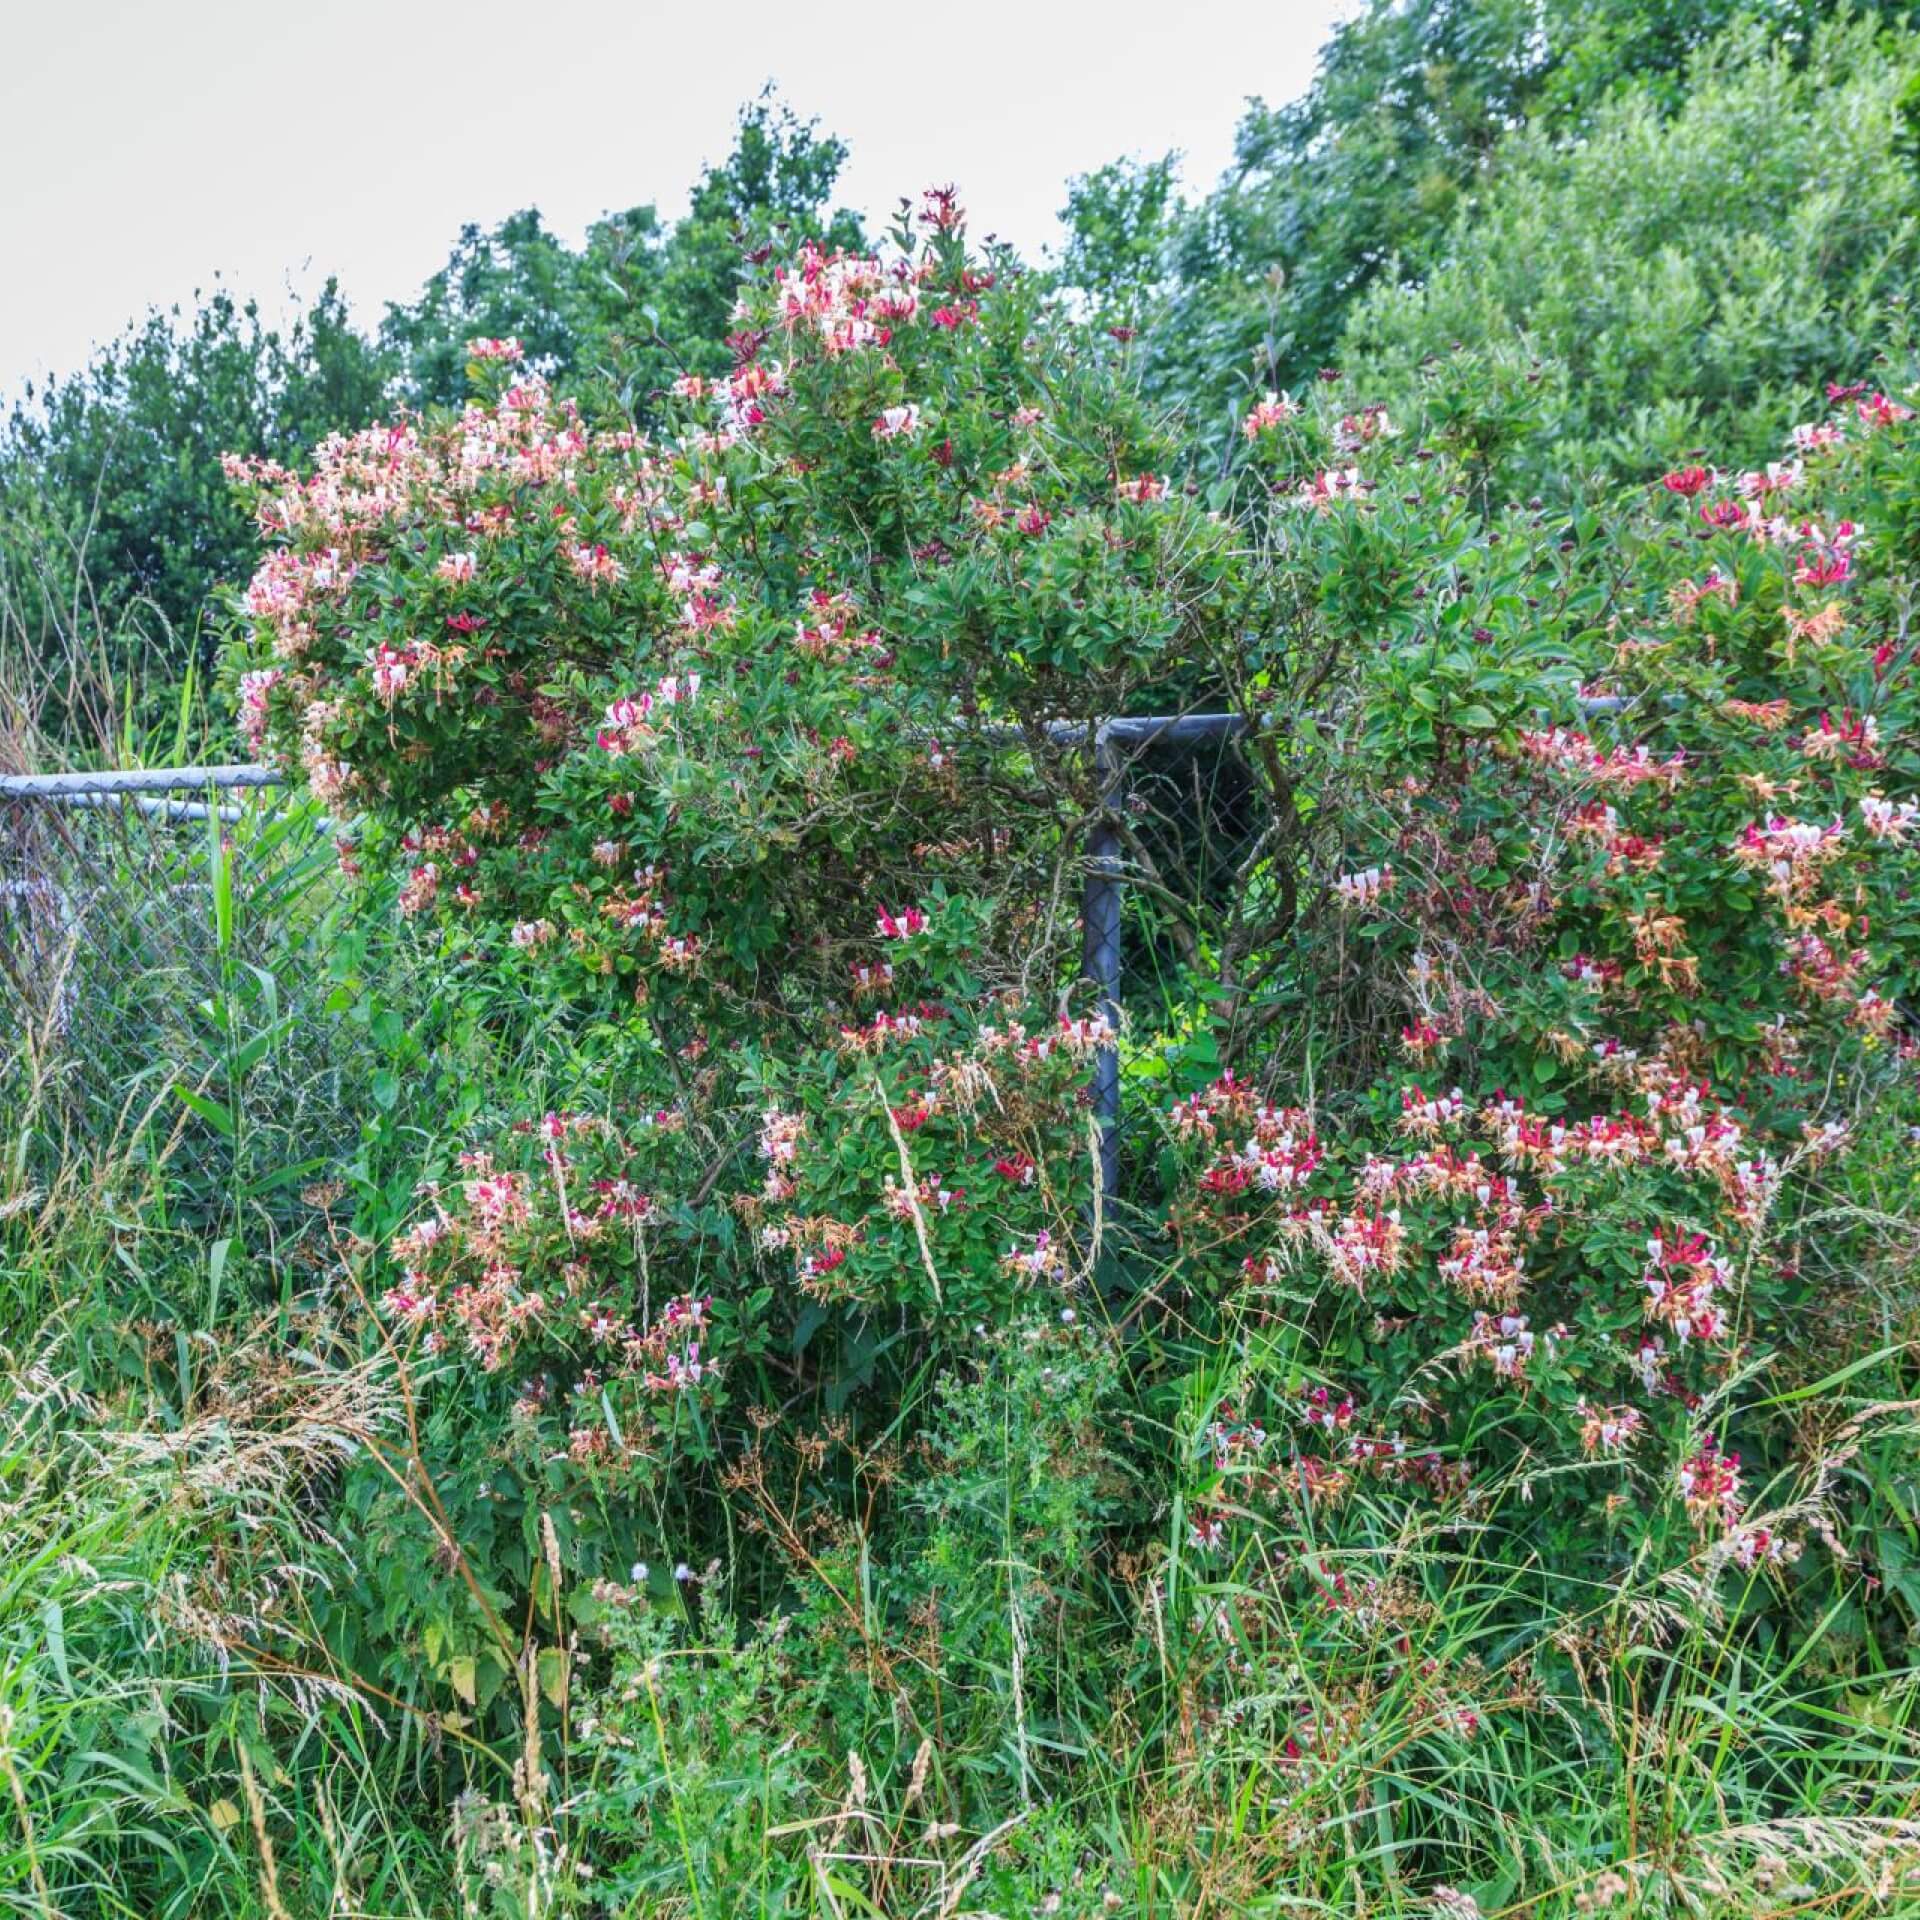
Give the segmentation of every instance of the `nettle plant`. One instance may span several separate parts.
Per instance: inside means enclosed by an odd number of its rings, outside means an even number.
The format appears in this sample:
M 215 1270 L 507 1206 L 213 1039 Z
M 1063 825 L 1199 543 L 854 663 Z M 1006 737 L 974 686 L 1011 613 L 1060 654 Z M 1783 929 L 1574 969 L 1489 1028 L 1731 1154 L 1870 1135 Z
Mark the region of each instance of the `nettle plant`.
M 1920 442 L 1909 406 L 1866 385 L 1830 388 L 1831 417 L 1796 430 L 1788 457 L 1752 473 L 1685 467 L 1615 504 L 1548 521 L 1533 503 L 1462 520 L 1473 473 L 1402 439 L 1376 409 L 1340 422 L 1341 467 L 1313 467 L 1312 424 L 1276 395 L 1246 421 L 1252 473 L 1311 521 L 1329 597 L 1369 554 L 1418 551 L 1423 563 L 1390 595 L 1348 721 L 1342 857 L 1303 924 L 1298 1015 L 1322 1036 L 1314 1079 L 1231 1069 L 1175 1103 L 1168 1118 L 1175 1235 L 1196 1297 L 1223 1301 L 1227 1353 L 1188 1408 L 1190 1544 L 1375 1630 L 1419 1608 L 1393 1577 L 1391 1514 L 1514 1523 L 1601 1609 L 1628 1567 L 1781 1580 L 1814 1536 L 1845 1566 L 1872 1536 L 1846 1534 L 1848 1478 L 1864 1432 L 1835 1375 L 1882 1339 L 1902 1249 L 1882 1245 L 1873 1184 L 1910 1149 L 1915 1051 L 1904 1012 L 1920 952 L 1913 646 Z

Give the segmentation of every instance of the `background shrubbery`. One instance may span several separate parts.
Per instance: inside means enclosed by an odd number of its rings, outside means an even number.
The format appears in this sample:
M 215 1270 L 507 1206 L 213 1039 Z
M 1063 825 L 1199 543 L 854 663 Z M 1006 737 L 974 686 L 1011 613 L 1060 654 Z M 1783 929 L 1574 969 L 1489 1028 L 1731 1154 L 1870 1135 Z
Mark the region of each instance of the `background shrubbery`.
M 281 344 L 217 307 L 184 362 L 236 397 L 227 467 L 255 553 L 212 506 L 160 549 L 179 633 L 222 577 L 220 706 L 298 781 L 299 869 L 255 947 L 243 897 L 210 897 L 217 990 L 166 1023 L 130 971 L 123 1017 L 164 1060 L 115 1127 L 63 1131 L 65 1055 L 44 1023 L 9 1058 L 5 1238 L 11 1356 L 0 1749 L 14 1819 L 0 1885 L 22 1912 L 1846 1914 L 1914 1905 L 1913 983 L 1920 772 L 1911 726 L 1920 439 L 1904 294 L 1916 187 L 1901 93 L 1914 42 L 1885 18 L 1378 8 L 1342 32 L 1303 107 L 1249 118 L 1244 175 L 1192 208 L 1151 168 L 1088 177 L 1058 274 L 969 248 L 960 205 L 936 191 L 875 247 L 827 211 L 839 147 L 762 104 L 671 234 L 629 215 L 571 254 L 526 218 L 460 252 L 375 349 L 335 324 Z M 16 634 L 75 632 L 44 563 L 87 447 L 138 419 L 180 343 L 157 325 L 11 439 L 8 536 L 38 556 Z M 1084 976 L 1078 901 L 1096 825 L 1129 878 L 1119 1007 Z M 1130 801 L 1098 723 L 1192 710 L 1243 723 L 1219 765 L 1139 752 Z M 105 670 L 100 718 L 42 691 L 14 703 L 70 753 L 155 711 Z M 1118 1188 L 1103 1191 L 1090 1075 L 1114 1046 L 1128 1120 Z M 316 445 L 308 368 L 326 361 L 354 398 Z M 214 860 L 256 854 L 253 814 L 215 828 Z M 96 631 L 133 632 L 136 560 Z
M 1816 388 L 1840 366 L 1865 366 L 1886 335 L 1889 306 L 1913 288 L 1920 245 L 1908 64 L 1881 52 L 1870 21 L 1822 25 L 1798 56 L 1756 28 L 1712 41 L 1691 61 L 1682 98 L 1665 108 L 1656 91 L 1631 92 L 1600 105 L 1578 144 L 1536 127 L 1502 145 L 1502 172 L 1455 231 L 1443 262 L 1417 285 L 1379 286 L 1352 312 L 1340 351 L 1393 395 L 1407 390 L 1430 352 L 1514 348 L 1528 356 L 1541 431 L 1501 477 L 1520 490 L 1634 477 L 1709 443 L 1721 461 L 1760 462 L 1776 453 Z

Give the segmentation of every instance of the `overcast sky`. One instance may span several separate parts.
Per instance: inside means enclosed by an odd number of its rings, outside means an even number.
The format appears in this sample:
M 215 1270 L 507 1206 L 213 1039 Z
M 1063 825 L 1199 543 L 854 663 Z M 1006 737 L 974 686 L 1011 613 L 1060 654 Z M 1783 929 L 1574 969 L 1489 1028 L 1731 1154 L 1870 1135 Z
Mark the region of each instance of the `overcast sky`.
M 316 0 L 300 6 L 217 0 L 22 0 L 10 7 L 0 86 L 0 393 L 27 377 L 71 369 L 146 307 L 184 301 L 218 276 L 277 313 L 335 273 L 362 323 L 419 289 L 465 221 L 491 222 L 531 204 L 571 240 L 602 212 L 651 200 L 672 216 L 703 163 L 726 154 L 738 105 L 768 82 L 852 146 L 840 198 L 874 216 L 933 181 L 957 180 L 977 234 L 995 230 L 1034 253 L 1054 238 L 1066 178 L 1121 155 L 1182 151 L 1188 183 L 1205 187 L 1224 169 L 1244 98 L 1290 99 L 1305 88 L 1329 27 L 1352 0 L 1007 0 L 781 1 L 531 0 L 509 7 L 492 0 Z

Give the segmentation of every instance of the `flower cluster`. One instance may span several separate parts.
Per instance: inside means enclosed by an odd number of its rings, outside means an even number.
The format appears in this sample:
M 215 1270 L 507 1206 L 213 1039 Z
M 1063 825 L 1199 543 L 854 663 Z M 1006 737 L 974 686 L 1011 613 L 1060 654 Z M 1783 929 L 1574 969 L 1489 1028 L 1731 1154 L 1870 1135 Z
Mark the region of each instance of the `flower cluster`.
M 1903 746 L 1914 703 L 1902 621 L 1878 582 L 1892 556 L 1875 514 L 1899 520 L 1892 475 L 1911 472 L 1902 413 L 1846 392 L 1832 421 L 1798 431 L 1790 456 L 1726 476 L 1704 465 L 1667 473 L 1631 535 L 1641 594 L 1580 661 L 1579 708 L 1554 725 L 1493 612 L 1459 651 L 1461 725 L 1432 683 L 1440 651 L 1387 643 L 1361 748 L 1378 741 L 1373 836 L 1346 827 L 1323 927 L 1328 972 L 1398 1008 L 1373 1016 L 1371 1080 L 1323 1095 L 1310 1127 L 1232 1071 L 1170 1102 L 1166 1127 L 1186 1182 L 1168 1223 L 1192 1262 L 1212 1262 L 1252 1328 L 1274 1315 L 1306 1330 L 1298 1353 L 1344 1356 L 1353 1394 L 1308 1388 L 1307 1433 L 1330 1438 L 1362 1401 L 1393 1406 L 1435 1439 L 1477 1434 L 1476 1487 L 1503 1465 L 1526 1503 L 1542 1502 L 1603 1538 L 1626 1527 L 1714 1570 L 1787 1569 L 1799 1548 L 1790 1528 L 1745 1520 L 1741 1459 L 1692 1425 L 1755 1351 L 1797 1342 L 1797 1305 L 1846 1268 L 1802 1175 L 1855 1151 L 1857 1114 L 1909 1075 L 1916 1052 L 1897 994 L 1914 976 L 1920 768 Z M 1375 472 L 1391 430 L 1383 415 L 1349 408 L 1331 443 Z M 1388 517 L 1387 489 L 1326 469 L 1298 497 L 1320 513 L 1358 494 Z M 1338 1499 L 1355 1457 L 1308 1450 L 1295 1475 L 1323 1508 Z M 1312 429 L 1288 408 L 1258 409 L 1243 423 L 1250 456 Z M 1676 1495 L 1673 1505 L 1622 1501 L 1616 1474 L 1640 1475 L 1644 1459 Z M 1235 1544 L 1237 1506 L 1204 1497 L 1210 1545 Z M 1734 1405 L 1728 1420 L 1791 1457 L 1791 1435 Z M 1423 1075 L 1406 1085 L 1379 1064 L 1392 1047 Z M 1260 1392 L 1259 1360 L 1236 1370 L 1236 1393 Z M 1506 685 L 1519 693 L 1502 728 L 1496 701 Z M 1511 1404 L 1489 1423 L 1489 1393 Z
M 397 1277 L 379 1303 L 396 1334 L 425 1357 L 470 1362 L 486 1374 L 512 1378 L 522 1419 L 536 1421 L 551 1411 L 573 1423 L 569 1449 L 602 1471 L 639 1466 L 653 1433 L 676 1422 L 673 1402 L 691 1394 L 711 1399 L 725 1371 L 714 1349 L 713 1300 L 652 1287 L 651 1270 L 664 1213 L 652 1174 L 673 1162 L 682 1117 L 665 1109 L 624 1130 L 600 1116 L 555 1111 L 513 1130 L 495 1150 L 462 1153 L 458 1181 L 421 1186 L 422 1213 L 388 1249 Z M 601 1404 L 620 1406 L 619 1447 L 611 1447 Z

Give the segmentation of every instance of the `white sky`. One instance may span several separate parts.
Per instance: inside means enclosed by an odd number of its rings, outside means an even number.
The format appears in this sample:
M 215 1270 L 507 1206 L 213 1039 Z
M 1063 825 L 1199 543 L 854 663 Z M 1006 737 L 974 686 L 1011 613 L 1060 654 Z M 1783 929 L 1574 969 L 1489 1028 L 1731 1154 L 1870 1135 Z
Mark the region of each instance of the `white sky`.
M 1206 187 L 1226 166 L 1243 99 L 1287 100 L 1306 88 L 1324 37 L 1352 0 L 842 0 L 537 0 L 532 4 L 429 0 L 6 0 L 5 58 L 0 59 L 0 251 L 12 282 L 0 291 L 0 395 L 28 378 L 71 369 L 146 307 L 184 301 L 216 277 L 277 315 L 335 273 L 363 325 L 440 266 L 459 226 L 534 205 L 570 241 L 603 211 L 653 200 L 672 217 L 701 166 L 729 150 L 736 108 L 766 82 L 852 147 L 838 198 L 874 217 L 933 182 L 957 181 L 977 235 L 996 230 L 1032 254 L 1055 238 L 1066 178 L 1120 156 L 1183 152 L 1188 186 Z

